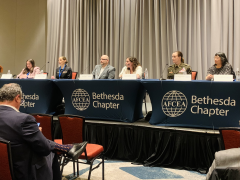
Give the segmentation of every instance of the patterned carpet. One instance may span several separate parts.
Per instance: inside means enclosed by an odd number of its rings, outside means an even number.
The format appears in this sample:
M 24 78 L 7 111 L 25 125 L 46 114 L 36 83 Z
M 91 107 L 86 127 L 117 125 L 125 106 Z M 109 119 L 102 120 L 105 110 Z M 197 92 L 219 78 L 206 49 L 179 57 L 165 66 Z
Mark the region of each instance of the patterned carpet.
M 105 180 L 142 180 L 140 179 L 147 180 L 205 180 L 206 176 L 205 174 L 201 174 L 197 172 L 193 171 L 181 170 L 167 168 L 153 167 L 145 167 L 141 165 L 134 165 L 130 163 L 132 162 L 117 161 L 113 161 L 105 160 Z M 71 161 L 67 166 L 65 166 L 63 174 L 64 175 L 63 180 L 74 180 L 72 179 L 81 180 L 86 180 L 88 177 L 88 172 L 89 166 L 80 164 L 80 172 L 79 170 L 80 177 L 77 178 L 73 176 L 73 169 Z M 100 168 L 94 170 L 91 175 L 91 180 L 101 180 L 102 178 L 102 166 L 98 167 Z

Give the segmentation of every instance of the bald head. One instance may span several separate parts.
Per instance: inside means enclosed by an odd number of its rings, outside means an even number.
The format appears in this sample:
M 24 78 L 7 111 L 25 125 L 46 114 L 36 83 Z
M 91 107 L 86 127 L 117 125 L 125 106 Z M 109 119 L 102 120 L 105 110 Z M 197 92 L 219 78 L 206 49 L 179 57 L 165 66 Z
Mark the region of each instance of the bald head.
M 102 66 L 103 67 L 107 66 L 109 62 L 109 58 L 108 55 L 102 55 L 100 59 L 100 63 Z

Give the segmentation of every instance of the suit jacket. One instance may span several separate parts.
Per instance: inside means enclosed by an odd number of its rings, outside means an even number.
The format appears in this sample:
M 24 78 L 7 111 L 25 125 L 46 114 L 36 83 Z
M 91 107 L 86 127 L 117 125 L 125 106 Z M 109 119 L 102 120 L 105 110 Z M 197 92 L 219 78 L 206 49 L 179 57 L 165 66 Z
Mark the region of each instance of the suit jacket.
M 115 68 L 113 66 L 109 65 L 107 65 L 104 70 L 100 75 L 98 79 L 114 79 L 115 77 Z M 99 74 L 101 70 L 102 66 L 100 65 L 96 65 L 92 73 L 94 78 L 95 78 L 95 75 Z
M 72 79 L 72 69 L 70 67 L 66 66 L 62 73 L 60 77 L 60 79 Z M 56 70 L 56 79 L 59 79 L 59 71 L 60 67 L 59 66 Z
M 38 126 L 34 117 L 30 115 L 18 112 L 11 107 L 5 106 L 0 105 L 0 137 L 11 142 L 11 148 L 13 164 L 13 169 L 16 180 L 46 180 L 52 178 L 52 169 L 48 167 L 47 161 L 47 157 L 54 148 L 55 144 L 54 142 L 47 139 L 44 136 L 39 130 Z

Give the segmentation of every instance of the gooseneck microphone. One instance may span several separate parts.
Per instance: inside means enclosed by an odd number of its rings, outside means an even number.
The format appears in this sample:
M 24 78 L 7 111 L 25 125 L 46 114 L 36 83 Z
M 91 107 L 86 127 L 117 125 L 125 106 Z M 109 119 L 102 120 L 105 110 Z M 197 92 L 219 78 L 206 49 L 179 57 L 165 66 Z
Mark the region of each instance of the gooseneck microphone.
M 40 69 L 40 70 L 46 66 L 46 64 L 50 63 L 49 62 L 49 61 L 45 63 Z
M 164 68 L 160 77 L 160 80 L 164 80 L 166 79 L 163 79 L 163 75 L 168 65 L 168 64 L 167 62 Z
M 88 64 L 86 68 L 84 68 L 81 74 L 84 74 L 87 69 L 88 69 L 90 65 Z

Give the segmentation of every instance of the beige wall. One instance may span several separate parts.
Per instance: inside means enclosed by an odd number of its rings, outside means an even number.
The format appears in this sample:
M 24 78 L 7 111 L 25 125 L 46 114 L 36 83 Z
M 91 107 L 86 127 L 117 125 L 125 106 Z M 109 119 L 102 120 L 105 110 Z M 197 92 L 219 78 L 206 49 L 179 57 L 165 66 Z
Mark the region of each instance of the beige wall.
M 47 7 L 47 0 L 0 0 L 0 61 L 0 65 L 3 66 L 3 73 L 5 73 L 10 69 L 12 74 L 18 74 L 25 66 L 26 60 L 31 58 L 35 60 L 37 66 L 41 67 L 45 65 L 46 37 L 46 27 L 45 27 Z M 45 67 L 42 69 L 45 70 Z

